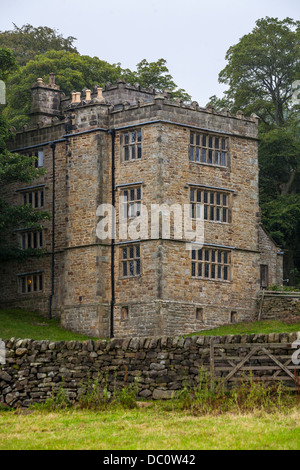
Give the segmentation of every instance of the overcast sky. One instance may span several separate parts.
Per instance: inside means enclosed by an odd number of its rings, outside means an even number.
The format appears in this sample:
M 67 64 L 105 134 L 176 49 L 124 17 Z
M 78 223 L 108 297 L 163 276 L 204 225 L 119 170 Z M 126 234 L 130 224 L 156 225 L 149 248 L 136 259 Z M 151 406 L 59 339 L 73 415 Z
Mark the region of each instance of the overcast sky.
M 176 84 L 187 91 L 201 106 L 205 106 L 213 94 L 221 97 L 225 86 L 218 84 L 218 74 L 226 64 L 225 55 L 229 47 L 237 43 L 242 36 L 252 31 L 256 20 L 267 16 L 282 19 L 288 17 L 299 20 L 300 6 L 299 0 L 146 0 L 50 0 L 46 1 L 36 0 L 0 0 L 0 31 L 13 29 L 13 23 L 20 27 L 28 22 L 35 27 L 46 26 L 57 29 L 64 37 L 73 36 L 78 39 L 74 43 L 80 53 L 98 57 L 111 63 L 120 62 L 123 68 L 135 69 L 136 64 L 144 58 L 150 62 L 162 58 L 166 59 L 169 70 Z

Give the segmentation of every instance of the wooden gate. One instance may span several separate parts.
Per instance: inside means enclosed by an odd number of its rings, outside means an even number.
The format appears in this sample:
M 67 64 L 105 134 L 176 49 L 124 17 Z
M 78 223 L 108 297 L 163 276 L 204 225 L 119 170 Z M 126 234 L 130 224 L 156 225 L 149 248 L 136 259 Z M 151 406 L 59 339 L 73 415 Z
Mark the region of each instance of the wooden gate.
M 225 382 L 235 382 L 252 377 L 253 380 L 259 380 L 269 382 L 282 381 L 289 389 L 300 390 L 299 372 L 300 368 L 300 364 L 293 363 L 293 354 L 295 350 L 290 343 L 267 343 L 261 344 L 257 343 L 233 344 L 215 344 L 212 339 L 210 343 L 210 367 L 211 377 Z

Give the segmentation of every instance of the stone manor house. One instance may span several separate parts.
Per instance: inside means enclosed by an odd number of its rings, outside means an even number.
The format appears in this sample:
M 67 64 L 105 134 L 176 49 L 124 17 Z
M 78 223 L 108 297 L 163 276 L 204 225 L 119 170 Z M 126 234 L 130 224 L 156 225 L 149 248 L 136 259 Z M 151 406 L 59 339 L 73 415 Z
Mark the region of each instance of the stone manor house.
M 157 94 L 153 88 L 143 89 L 138 85 L 130 86 L 123 81 L 65 96 L 56 84 L 54 75 L 50 74 L 49 84 L 40 79 L 32 86 L 31 123 L 16 134 L 10 145 L 11 151 L 36 155 L 36 165 L 46 169 L 45 174 L 29 185 L 16 184 L 1 189 L 12 204 L 30 204 L 36 209 L 51 212 L 51 219 L 36 228 L 17 227 L 11 236 L 22 249 L 45 250 L 43 257 L 29 256 L 26 260 L 2 263 L 0 277 L 1 306 L 33 309 L 51 317 L 59 316 L 64 327 L 95 337 L 113 337 L 171 335 L 192 332 L 226 323 L 256 319 L 259 291 L 269 284 L 282 284 L 282 253 L 261 226 L 258 196 L 257 116 L 245 117 L 241 111 L 231 116 L 226 109 L 219 113 L 211 107 L 201 108 L 195 101 L 188 105 L 170 98 L 170 93 Z M 151 204 L 189 206 L 193 228 L 200 218 L 204 227 L 204 242 L 187 250 L 185 232 L 182 237 L 175 236 L 182 224 L 171 214 L 169 234 L 160 230 L 142 237 L 127 237 L 118 230 L 120 213 L 132 224 L 139 219 L 142 205 L 150 210 Z M 108 230 L 106 238 L 98 238 L 97 229 L 102 218 L 98 208 L 104 204 L 116 208 L 115 238 Z

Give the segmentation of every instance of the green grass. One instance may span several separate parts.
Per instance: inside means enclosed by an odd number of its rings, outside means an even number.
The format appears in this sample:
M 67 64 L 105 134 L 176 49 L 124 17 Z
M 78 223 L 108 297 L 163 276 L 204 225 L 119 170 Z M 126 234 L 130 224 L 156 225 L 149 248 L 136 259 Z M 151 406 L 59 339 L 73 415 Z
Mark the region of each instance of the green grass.
M 300 322 L 290 323 L 278 320 L 261 320 L 263 321 L 247 322 L 242 322 L 233 324 L 229 324 L 218 327 L 210 330 L 206 330 L 195 333 L 188 335 L 189 336 L 195 335 L 214 336 L 234 335 L 251 334 L 256 334 L 263 333 L 261 334 L 280 333 L 288 333 L 300 331 Z
M 13 338 L 11 337 L 17 338 L 39 340 L 64 341 L 79 340 L 86 340 L 88 337 L 67 330 L 59 326 L 59 320 L 54 318 L 50 320 L 43 316 L 37 313 L 29 312 L 19 309 L 0 309 L 0 338 L 3 340 Z
M 37 340 L 66 341 L 73 340 L 78 340 L 95 339 L 69 331 L 61 327 L 58 319 L 49 319 L 39 314 L 19 309 L 0 309 L 0 338 L 4 340 L 12 338 L 27 338 Z M 188 335 L 204 335 L 217 336 L 241 334 L 255 334 L 262 333 L 266 334 L 273 333 L 287 333 L 300 331 L 300 321 L 296 323 L 289 323 L 277 320 L 270 320 L 266 321 L 246 322 L 225 325 L 209 330 L 202 331 Z
M 53 412 L 34 411 L 30 414 L 15 412 L 0 412 L 0 450 L 165 450 L 300 450 L 300 409 L 295 408 L 285 413 L 281 412 L 270 414 L 264 412 L 248 413 L 229 413 L 216 416 L 194 416 L 189 412 L 167 411 L 163 407 L 156 403 L 149 407 L 130 410 L 118 409 L 99 412 L 75 409 Z

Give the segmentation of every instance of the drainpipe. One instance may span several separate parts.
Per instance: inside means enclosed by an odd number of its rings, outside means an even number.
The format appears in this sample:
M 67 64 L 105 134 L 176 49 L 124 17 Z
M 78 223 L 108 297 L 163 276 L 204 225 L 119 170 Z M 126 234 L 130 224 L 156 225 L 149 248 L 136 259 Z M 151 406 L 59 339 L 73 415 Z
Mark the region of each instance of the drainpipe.
M 114 338 L 114 314 L 115 292 L 114 260 L 115 258 L 115 245 L 114 241 L 115 235 L 115 221 L 113 218 L 112 224 L 112 228 L 111 251 L 111 291 L 110 314 L 110 338 Z M 112 202 L 112 207 L 115 207 L 115 130 L 113 129 L 108 131 L 111 136 L 112 140 L 111 147 L 112 160 L 111 165 L 111 180 Z
M 50 146 L 51 146 L 52 150 L 52 170 L 53 174 L 52 179 L 52 244 L 51 267 L 51 293 L 49 297 L 49 319 L 52 319 L 52 303 L 54 292 L 54 264 L 55 258 L 54 260 L 55 250 L 55 151 L 56 145 L 53 141 Z

